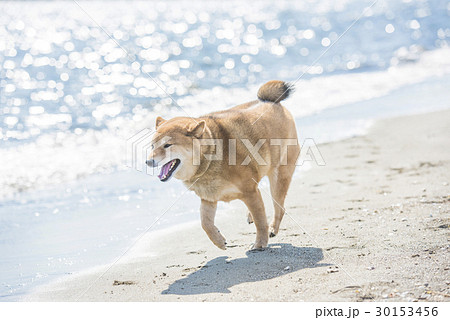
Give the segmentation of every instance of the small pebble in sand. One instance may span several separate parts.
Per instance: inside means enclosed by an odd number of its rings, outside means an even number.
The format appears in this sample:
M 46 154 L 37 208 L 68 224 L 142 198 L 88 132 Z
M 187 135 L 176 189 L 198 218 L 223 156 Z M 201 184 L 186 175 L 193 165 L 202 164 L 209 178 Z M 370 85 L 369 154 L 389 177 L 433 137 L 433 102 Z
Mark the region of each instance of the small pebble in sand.
M 336 266 L 335 268 L 331 267 L 328 269 L 327 268 L 327 273 L 334 273 L 339 272 L 338 268 Z
M 367 270 L 373 270 L 376 268 L 374 266 L 371 266 L 367 267 Z
M 422 294 L 419 298 L 421 300 L 425 300 L 431 297 L 431 294 L 426 293 Z
M 403 221 L 403 222 L 408 220 L 406 218 L 402 218 L 401 221 Z
M 113 286 L 124 285 L 133 285 L 136 283 L 133 281 L 122 281 L 116 280 L 113 282 Z

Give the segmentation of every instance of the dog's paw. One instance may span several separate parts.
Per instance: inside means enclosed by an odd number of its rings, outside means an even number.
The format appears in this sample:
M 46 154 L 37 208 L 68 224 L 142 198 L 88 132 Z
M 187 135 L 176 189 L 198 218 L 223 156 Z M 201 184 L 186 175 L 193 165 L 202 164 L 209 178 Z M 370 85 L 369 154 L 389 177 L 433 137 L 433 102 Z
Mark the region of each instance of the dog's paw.
M 226 246 L 227 243 L 225 241 L 224 243 L 219 245 L 217 243 L 216 245 L 217 247 L 223 250 L 226 250 L 227 249 Z
M 260 246 L 262 245 L 253 244 L 250 246 L 250 250 L 253 251 L 261 251 L 265 249 L 267 247 Z
M 214 239 L 213 243 L 219 248 L 223 250 L 226 250 L 226 246 L 227 244 L 226 239 L 220 234 L 220 230 L 216 239 Z
M 248 212 L 247 219 L 248 224 L 252 224 L 254 222 L 250 212 Z
M 266 248 L 268 244 L 267 238 L 266 240 L 259 240 L 258 242 L 258 240 L 251 246 L 251 250 L 262 250 Z
M 278 232 L 274 226 L 270 226 L 269 229 L 269 237 L 271 237 L 271 238 L 276 236 Z

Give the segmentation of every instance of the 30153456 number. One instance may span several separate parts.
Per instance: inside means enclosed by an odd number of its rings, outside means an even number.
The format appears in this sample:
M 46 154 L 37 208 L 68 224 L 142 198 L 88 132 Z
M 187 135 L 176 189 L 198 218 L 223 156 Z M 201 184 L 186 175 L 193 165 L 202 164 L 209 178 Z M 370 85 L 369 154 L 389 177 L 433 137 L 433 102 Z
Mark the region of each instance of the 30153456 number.
M 417 315 L 426 317 L 431 316 L 438 316 L 438 307 L 376 307 L 376 316 L 387 316 L 385 317 L 392 316 L 394 317 L 399 316 L 401 317 L 406 316 L 412 316 Z

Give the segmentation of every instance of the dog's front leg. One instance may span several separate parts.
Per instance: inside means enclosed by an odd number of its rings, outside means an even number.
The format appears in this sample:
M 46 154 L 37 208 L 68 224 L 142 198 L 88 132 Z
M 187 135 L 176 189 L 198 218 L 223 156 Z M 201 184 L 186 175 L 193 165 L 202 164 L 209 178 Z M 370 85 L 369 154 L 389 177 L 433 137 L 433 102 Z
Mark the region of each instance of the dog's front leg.
M 210 239 L 215 245 L 221 249 L 226 250 L 226 240 L 221 234 L 217 227 L 214 225 L 214 221 L 217 207 L 217 202 L 212 202 L 201 199 L 201 206 L 200 210 L 201 214 L 201 221 L 202 227 L 205 231 Z
M 268 241 L 268 226 L 265 211 L 264 205 L 259 189 L 253 191 L 246 194 L 242 199 L 250 211 L 257 230 L 256 239 L 252 249 L 259 249 L 267 247 Z

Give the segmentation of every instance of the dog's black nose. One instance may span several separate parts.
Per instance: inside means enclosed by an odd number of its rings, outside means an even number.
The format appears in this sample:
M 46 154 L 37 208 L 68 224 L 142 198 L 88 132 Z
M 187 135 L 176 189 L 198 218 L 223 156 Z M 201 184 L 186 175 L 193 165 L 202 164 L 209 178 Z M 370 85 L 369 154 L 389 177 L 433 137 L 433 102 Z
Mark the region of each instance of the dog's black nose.
M 151 167 L 155 167 L 157 166 L 155 161 L 152 159 L 153 160 L 148 160 L 147 159 L 146 164 Z

